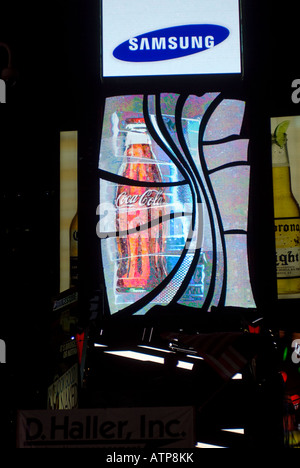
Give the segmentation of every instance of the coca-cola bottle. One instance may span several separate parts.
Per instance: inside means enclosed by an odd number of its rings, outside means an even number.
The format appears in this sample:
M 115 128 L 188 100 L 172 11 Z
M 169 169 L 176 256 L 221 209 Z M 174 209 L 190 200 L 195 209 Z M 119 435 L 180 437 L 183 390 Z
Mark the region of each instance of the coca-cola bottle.
M 162 178 L 159 166 L 153 152 L 150 138 L 143 118 L 131 118 L 126 120 L 125 161 L 122 165 L 119 174 L 133 181 L 133 185 L 119 185 L 116 192 L 116 226 L 118 234 L 117 239 L 117 269 L 116 288 L 117 292 L 135 292 L 151 290 L 160 283 L 167 274 L 165 253 L 165 229 L 162 220 L 166 207 L 166 195 L 163 187 L 157 187 L 155 183 L 160 183 Z M 146 182 L 146 185 L 134 185 L 134 181 Z M 149 182 L 154 183 L 150 187 Z

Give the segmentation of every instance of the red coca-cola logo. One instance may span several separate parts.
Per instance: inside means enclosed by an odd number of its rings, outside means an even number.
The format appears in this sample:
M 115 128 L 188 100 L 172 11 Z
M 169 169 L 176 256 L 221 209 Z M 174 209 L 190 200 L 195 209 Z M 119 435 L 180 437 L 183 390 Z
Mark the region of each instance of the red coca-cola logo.
M 133 205 L 137 204 L 142 207 L 144 206 L 147 207 L 159 206 L 165 204 L 165 200 L 163 191 L 154 189 L 149 189 L 144 192 L 139 194 L 131 194 L 124 191 L 117 196 L 115 203 L 117 207 L 124 207 Z

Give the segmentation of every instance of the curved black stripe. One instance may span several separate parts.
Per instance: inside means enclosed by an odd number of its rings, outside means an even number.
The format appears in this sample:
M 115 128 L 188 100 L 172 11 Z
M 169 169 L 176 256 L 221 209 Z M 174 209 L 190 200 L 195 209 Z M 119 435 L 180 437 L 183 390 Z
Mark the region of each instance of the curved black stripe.
M 178 140 L 184 153 L 185 157 L 189 164 L 189 166 L 192 176 L 192 180 L 197 199 L 197 203 L 202 203 L 201 199 L 201 195 L 199 185 L 202 190 L 202 193 L 204 193 L 203 189 L 203 185 L 201 179 L 194 161 L 191 155 L 184 136 L 182 125 L 182 113 L 184 105 L 189 95 L 180 95 L 178 100 L 176 104 L 175 115 L 175 121 L 177 133 Z M 188 285 L 191 280 L 194 273 L 199 260 L 201 252 L 201 248 L 200 247 L 195 250 L 193 259 L 185 276 L 184 280 L 171 301 L 171 303 L 175 303 L 181 298 L 185 291 Z M 196 219 L 196 210 L 194 210 L 195 216 Z
M 212 234 L 212 241 L 214 253 L 213 260 L 212 271 L 211 275 L 210 284 L 202 307 L 201 307 L 203 311 L 207 311 L 209 309 L 214 292 L 216 277 L 216 249 L 217 245 L 216 238 L 216 231 L 214 223 L 213 211 L 210 205 L 210 201 L 203 182 L 199 173 L 191 156 L 189 155 L 189 159 L 190 159 L 195 171 L 195 175 L 198 183 L 202 192 L 206 205 L 209 217 Z M 202 140 L 201 139 L 201 135 L 203 135 L 205 130 L 207 121 L 202 118 L 199 130 L 199 136 L 198 141 Z M 182 131 L 179 135 L 180 144 L 185 148 L 187 153 L 190 154 Z M 193 260 L 191 267 L 196 268 L 198 261 L 200 257 L 200 249 L 196 256 L 199 258 Z M 216 104 L 211 112 L 212 113 L 222 100 L 221 95 L 218 95 L 213 102 L 218 99 Z M 187 288 L 189 279 L 188 274 L 184 282 L 183 287 Z M 181 110 L 180 114 L 182 113 L 182 109 L 186 99 L 182 96 L 181 105 Z M 203 114 L 206 115 L 207 111 Z M 210 104 L 211 107 L 213 103 Z
M 201 182 L 201 178 L 199 177 L 198 170 L 194 161 L 191 155 L 184 136 L 182 125 L 182 113 L 184 105 L 189 95 L 180 95 L 176 105 L 175 114 L 175 121 L 177 132 L 178 139 L 185 156 L 191 175 L 194 187 L 197 197 L 197 203 L 201 203 L 201 196 L 199 188 L 199 183 Z
M 216 140 L 203 140 L 203 146 L 217 145 L 233 141 L 239 140 L 243 140 L 247 139 L 245 138 L 240 135 L 232 135 Z
M 208 170 L 208 174 L 211 174 L 222 170 L 225 169 L 232 167 L 243 166 L 249 166 L 249 163 L 246 161 L 237 161 L 235 162 L 227 163 L 223 165 L 217 167 L 213 169 Z
M 188 235 L 188 239 L 192 239 L 195 228 L 196 212 L 196 203 L 201 203 L 200 193 L 197 187 L 194 174 L 186 160 L 186 152 L 183 156 L 180 150 L 175 143 L 168 130 L 162 115 L 161 108 L 160 94 L 155 95 L 156 119 L 160 131 L 175 155 L 176 155 L 177 161 L 172 154 L 160 139 L 159 140 L 160 145 L 167 153 L 172 161 L 175 162 L 180 172 L 184 174 L 188 181 L 192 197 L 192 221 Z M 150 135 L 152 136 L 152 131 L 155 132 L 155 129 L 152 124 L 146 104 L 148 100 L 148 96 L 145 96 L 144 103 L 144 115 Z M 180 110 L 178 113 L 178 100 L 175 109 L 175 121 L 177 136 L 179 130 L 181 127 L 181 115 Z M 184 102 L 188 96 L 184 97 Z M 188 241 L 186 241 L 186 245 L 188 245 Z M 180 99 L 180 95 L 178 99 Z
M 197 168 L 185 140 L 182 125 L 182 113 L 184 105 L 188 97 L 188 93 L 184 95 L 180 95 L 177 101 L 175 111 L 175 121 L 177 136 L 185 158 L 182 157 L 180 152 L 182 163 L 189 173 L 194 190 L 192 191 L 194 211 L 193 209 L 192 229 L 195 231 L 196 212 L 196 206 L 202 203 L 201 194 L 199 187 L 201 184 L 201 179 L 199 176 Z M 201 247 L 195 249 L 193 259 L 183 280 L 182 283 L 175 294 L 170 303 L 176 303 L 181 298 L 193 276 L 201 254 Z M 159 117 L 165 132 L 167 132 L 167 130 L 161 115 Z M 198 245 L 197 240 L 195 245 Z
M 247 235 L 247 231 L 240 229 L 233 229 L 231 230 L 226 230 L 224 231 L 224 235 Z
M 206 127 L 210 118 L 217 107 L 222 102 L 223 98 L 222 94 L 219 94 L 207 109 L 202 119 L 200 124 L 198 145 L 199 149 L 199 157 L 203 173 L 214 208 L 220 233 L 224 259 L 224 268 L 222 286 L 221 295 L 219 301 L 219 305 L 221 306 L 225 304 L 227 277 L 227 259 L 225 237 L 224 239 L 222 221 L 218 205 L 207 167 L 204 155 L 203 144 L 203 139 Z M 204 302 L 204 307 L 208 308 L 213 298 L 215 288 L 217 267 L 217 246 L 216 231 L 212 211 L 208 202 L 210 221 L 212 230 L 213 258 L 211 280 L 207 295 Z
M 170 136 L 166 131 L 164 123 L 161 115 L 159 101 L 157 95 L 155 96 L 156 102 L 156 117 L 159 129 L 168 143 L 172 150 L 171 152 L 169 149 L 161 139 L 157 133 L 154 127 L 150 118 L 148 107 L 148 94 L 145 94 L 143 101 L 143 111 L 144 117 L 148 132 L 154 141 L 160 146 L 170 159 L 176 166 L 178 170 L 184 179 L 190 186 L 190 181 L 188 173 L 182 159 L 181 154 Z
M 186 185 L 189 183 L 185 180 L 174 182 L 157 182 L 139 181 L 127 178 L 123 176 L 111 173 L 102 169 L 98 169 L 99 175 L 100 178 L 120 185 L 138 186 L 145 187 L 168 187 Z

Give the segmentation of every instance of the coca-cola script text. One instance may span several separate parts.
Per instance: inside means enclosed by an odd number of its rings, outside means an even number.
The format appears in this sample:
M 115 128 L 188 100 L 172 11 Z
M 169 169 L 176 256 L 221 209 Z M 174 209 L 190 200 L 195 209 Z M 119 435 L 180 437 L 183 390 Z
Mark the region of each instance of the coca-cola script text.
M 116 200 L 116 207 L 124 207 L 136 204 L 136 203 L 140 206 L 144 206 L 148 207 L 155 206 L 159 206 L 165 204 L 164 195 L 163 191 L 158 190 L 154 189 L 148 189 L 144 193 L 134 194 L 129 194 L 125 191 L 119 194 Z

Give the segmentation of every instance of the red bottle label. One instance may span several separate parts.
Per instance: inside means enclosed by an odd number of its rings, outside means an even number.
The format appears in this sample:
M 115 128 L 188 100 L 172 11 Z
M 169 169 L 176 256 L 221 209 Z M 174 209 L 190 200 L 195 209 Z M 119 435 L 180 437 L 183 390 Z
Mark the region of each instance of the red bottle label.
M 167 275 L 166 266 L 166 260 L 164 255 L 165 243 L 164 225 L 161 221 L 166 203 L 166 197 L 163 189 L 155 187 L 155 183 L 162 181 L 161 175 L 151 150 L 150 144 L 136 143 L 129 146 L 126 150 L 127 162 L 121 175 L 133 180 L 153 182 L 154 188 L 139 186 L 120 186 L 117 190 L 115 204 L 117 209 L 116 224 L 120 235 L 117 239 L 118 257 L 117 283 L 116 287 L 118 292 L 150 290 L 161 282 Z

